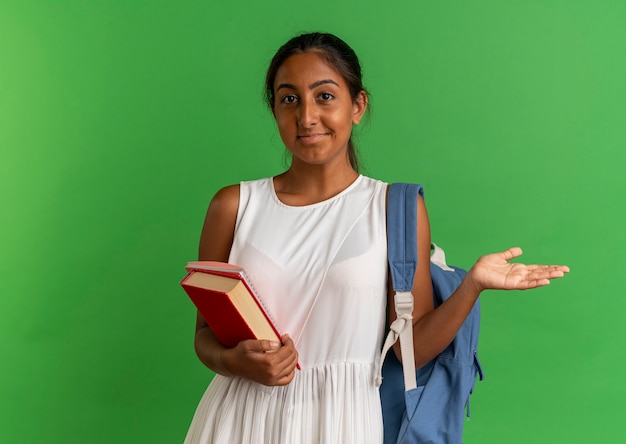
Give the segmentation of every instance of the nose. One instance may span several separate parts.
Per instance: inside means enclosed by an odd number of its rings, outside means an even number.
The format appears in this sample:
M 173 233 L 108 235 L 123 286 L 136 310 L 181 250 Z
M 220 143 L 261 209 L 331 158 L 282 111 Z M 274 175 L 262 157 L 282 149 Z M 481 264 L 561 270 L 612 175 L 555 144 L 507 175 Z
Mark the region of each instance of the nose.
M 318 123 L 319 119 L 319 111 L 314 101 L 308 100 L 302 100 L 298 109 L 298 125 L 304 128 L 308 128 L 313 126 Z

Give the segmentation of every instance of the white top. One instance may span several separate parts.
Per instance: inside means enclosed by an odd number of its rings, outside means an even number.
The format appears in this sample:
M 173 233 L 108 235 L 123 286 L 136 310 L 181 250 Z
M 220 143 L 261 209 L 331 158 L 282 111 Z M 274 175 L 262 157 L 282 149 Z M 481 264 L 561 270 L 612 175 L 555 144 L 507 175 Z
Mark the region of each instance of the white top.
M 229 261 L 243 267 L 283 333 L 288 333 L 294 339 L 302 368 L 289 385 L 282 387 L 268 387 L 241 378 L 216 375 L 199 404 L 184 443 L 283 443 L 296 444 L 343 443 L 382 443 L 382 419 L 378 389 L 375 385 L 376 366 L 379 360 L 384 331 L 387 290 L 387 257 L 385 211 L 386 184 L 360 175 L 351 185 L 338 195 L 317 204 L 296 207 L 286 205 L 277 198 L 271 178 L 242 183 L 234 240 Z

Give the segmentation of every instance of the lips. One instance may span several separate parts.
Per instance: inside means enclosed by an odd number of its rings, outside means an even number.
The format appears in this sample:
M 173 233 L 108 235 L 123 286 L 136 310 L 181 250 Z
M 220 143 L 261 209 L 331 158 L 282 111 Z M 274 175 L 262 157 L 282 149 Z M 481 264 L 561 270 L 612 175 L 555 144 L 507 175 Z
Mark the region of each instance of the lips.
M 319 141 L 324 138 L 328 134 L 326 133 L 314 133 L 312 134 L 307 134 L 299 135 L 298 134 L 297 139 L 304 144 L 313 144 Z

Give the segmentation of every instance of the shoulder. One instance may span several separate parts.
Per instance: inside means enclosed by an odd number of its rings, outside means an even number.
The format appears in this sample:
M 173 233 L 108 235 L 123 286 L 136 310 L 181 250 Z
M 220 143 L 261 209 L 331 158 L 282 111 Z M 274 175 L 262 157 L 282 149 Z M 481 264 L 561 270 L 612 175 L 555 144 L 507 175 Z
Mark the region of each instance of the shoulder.
M 243 181 L 238 184 L 228 185 L 218 190 L 212 198 L 207 211 L 207 219 L 225 221 L 230 223 L 235 221 L 241 205 L 245 205 L 252 195 L 256 195 L 263 192 L 271 194 L 272 185 L 271 184 L 271 178 L 264 178 L 246 181 Z
M 201 235 L 199 249 L 199 260 L 206 260 L 227 261 L 232 243 L 237 215 L 239 200 L 239 185 L 232 185 L 220 189 L 213 197 L 208 207 Z
M 210 223 L 213 226 L 218 226 L 229 229 L 234 226 L 237 216 L 240 197 L 240 184 L 235 185 L 230 185 L 222 188 L 216 192 L 211 201 L 207 210 L 206 221 Z
M 213 197 L 210 204 L 209 209 L 213 208 L 221 212 L 230 212 L 234 210 L 236 212 L 239 200 L 240 190 L 240 184 L 235 184 L 224 187 L 217 191 Z
M 379 196 L 381 199 L 386 200 L 386 196 L 388 191 L 389 184 L 388 183 L 378 179 L 363 175 L 360 175 L 356 189 L 370 193 L 375 196 Z
M 380 187 L 388 187 L 390 184 L 384 181 L 364 175 L 360 175 L 360 179 L 363 183 L 369 185 L 367 186 Z
M 236 211 L 241 201 L 245 202 L 251 195 L 268 194 L 273 194 L 272 177 L 243 181 L 237 184 L 226 186 L 220 189 L 214 196 L 209 207 L 215 207 L 222 211 L 232 212 Z
M 239 185 L 231 185 L 222 188 L 215 193 L 208 206 L 206 214 L 206 219 L 215 223 L 219 221 L 234 221 L 236 218 L 239 202 Z

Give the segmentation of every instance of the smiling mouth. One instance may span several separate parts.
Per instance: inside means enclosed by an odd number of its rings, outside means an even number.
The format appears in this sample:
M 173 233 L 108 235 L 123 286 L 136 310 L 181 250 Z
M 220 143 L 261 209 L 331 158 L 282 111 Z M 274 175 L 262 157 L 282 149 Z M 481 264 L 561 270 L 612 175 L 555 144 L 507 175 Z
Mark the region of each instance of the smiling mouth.
M 316 134 L 311 134 L 299 135 L 298 134 L 297 139 L 306 144 L 309 144 L 314 143 L 318 141 L 327 135 L 326 133 L 318 133 Z

